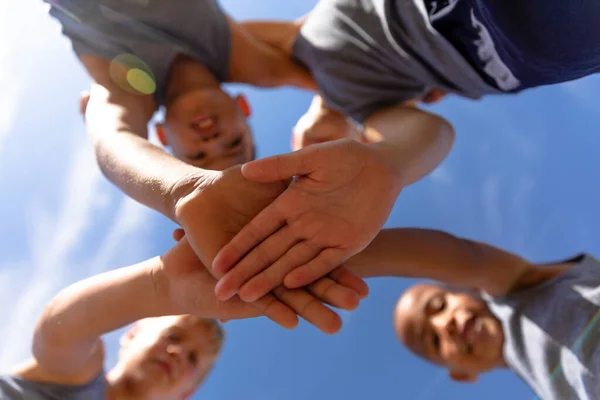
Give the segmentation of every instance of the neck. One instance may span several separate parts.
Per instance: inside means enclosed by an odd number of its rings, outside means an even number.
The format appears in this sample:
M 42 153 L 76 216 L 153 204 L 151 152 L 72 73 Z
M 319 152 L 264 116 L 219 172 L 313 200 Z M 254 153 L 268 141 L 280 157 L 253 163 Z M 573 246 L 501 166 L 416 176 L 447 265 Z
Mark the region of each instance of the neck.
M 146 398 L 142 390 L 136 385 L 134 380 L 126 376 L 122 368 L 118 365 L 106 374 L 107 385 L 107 400 L 137 400 Z
M 165 91 L 165 103 L 168 104 L 174 99 L 183 93 L 196 89 L 219 89 L 220 85 L 211 72 L 203 65 L 186 55 L 181 54 L 176 57 L 171 66 L 167 79 L 167 83 Z

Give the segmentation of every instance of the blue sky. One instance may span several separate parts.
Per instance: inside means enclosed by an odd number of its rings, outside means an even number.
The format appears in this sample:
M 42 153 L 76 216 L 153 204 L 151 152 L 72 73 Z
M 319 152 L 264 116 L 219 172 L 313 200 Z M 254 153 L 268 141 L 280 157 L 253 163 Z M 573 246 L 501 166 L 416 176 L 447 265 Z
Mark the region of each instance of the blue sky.
M 172 223 L 124 197 L 101 176 L 77 109 L 78 95 L 90 82 L 70 50 L 67 40 L 61 37 L 58 25 L 45 14 L 45 5 L 38 0 L 5 3 L 0 10 L 0 159 L 0 315 L 0 368 L 1 372 L 28 356 L 33 325 L 44 304 L 66 285 L 93 274 L 137 262 L 162 253 L 171 246 Z M 501 246 L 537 261 L 563 258 L 584 250 L 600 255 L 600 189 L 600 169 L 598 163 L 600 111 L 597 101 L 600 79 L 593 77 L 573 83 L 535 90 L 514 97 L 492 98 L 478 102 L 449 98 L 433 109 L 455 123 L 458 138 L 450 157 L 429 177 L 403 192 L 387 225 L 432 227 Z M 345 326 L 340 334 L 330 337 L 305 324 L 289 333 L 262 319 L 227 323 L 228 339 L 221 361 L 196 398 L 209 399 L 366 399 L 530 399 L 532 394 L 519 379 L 506 372 L 492 372 L 474 386 L 451 383 L 444 372 L 412 357 L 395 341 L 390 318 L 397 296 L 413 281 L 401 279 L 371 279 L 371 296 L 353 313 L 343 313 Z M 254 110 L 252 121 L 258 140 L 260 157 L 288 151 L 290 129 L 309 103 L 311 95 L 291 89 L 255 90 L 244 87 L 230 87 L 248 94 Z M 295 18 L 308 11 L 315 1 L 223 0 L 224 7 L 236 18 Z M 107 336 L 109 368 L 115 360 L 118 332 Z

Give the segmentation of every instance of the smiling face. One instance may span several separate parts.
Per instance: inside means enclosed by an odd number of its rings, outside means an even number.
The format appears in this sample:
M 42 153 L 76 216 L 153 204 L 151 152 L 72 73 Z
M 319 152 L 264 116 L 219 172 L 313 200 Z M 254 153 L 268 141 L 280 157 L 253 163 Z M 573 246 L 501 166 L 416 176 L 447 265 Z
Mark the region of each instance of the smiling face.
M 192 393 L 214 364 L 222 343 L 222 332 L 215 321 L 202 319 L 192 316 L 170 316 L 139 321 L 123 338 L 118 367 L 121 372 L 119 379 L 126 382 L 125 387 L 129 389 L 133 398 L 140 398 L 156 400 L 169 399 L 184 399 Z
M 166 108 L 165 123 L 157 125 L 157 134 L 163 145 L 169 146 L 175 156 L 185 162 L 205 169 L 222 170 L 254 159 L 255 148 L 251 130 L 247 122 L 247 118 L 250 114 L 249 107 L 244 96 L 231 97 L 221 89 L 193 89 L 180 94 L 170 101 Z
M 463 292 L 452 291 L 441 285 L 415 285 L 405 292 L 399 300 L 395 312 L 395 327 L 400 340 L 413 352 L 429 361 L 448 368 L 452 377 L 458 380 L 475 380 L 479 374 L 504 365 L 503 356 L 504 337 L 500 321 L 493 316 L 483 300 Z

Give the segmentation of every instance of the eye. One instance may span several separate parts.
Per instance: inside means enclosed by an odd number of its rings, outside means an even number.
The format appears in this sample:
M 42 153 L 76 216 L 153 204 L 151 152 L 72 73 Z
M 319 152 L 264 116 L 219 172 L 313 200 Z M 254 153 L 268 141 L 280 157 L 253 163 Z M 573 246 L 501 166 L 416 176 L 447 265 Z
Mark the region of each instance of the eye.
M 432 314 L 436 314 L 444 310 L 446 303 L 445 299 L 441 296 L 437 296 L 433 298 L 432 298 L 428 306 L 428 311 Z
M 188 360 L 192 366 L 196 366 L 198 362 L 198 357 L 196 352 L 192 351 L 188 353 Z
M 174 332 L 169 332 L 167 335 L 167 339 L 172 342 L 175 343 L 179 343 L 181 339 L 180 335 Z
M 233 149 L 240 146 L 242 142 L 242 137 L 238 137 L 240 138 L 236 138 L 234 141 L 230 143 L 228 147 L 229 149 Z

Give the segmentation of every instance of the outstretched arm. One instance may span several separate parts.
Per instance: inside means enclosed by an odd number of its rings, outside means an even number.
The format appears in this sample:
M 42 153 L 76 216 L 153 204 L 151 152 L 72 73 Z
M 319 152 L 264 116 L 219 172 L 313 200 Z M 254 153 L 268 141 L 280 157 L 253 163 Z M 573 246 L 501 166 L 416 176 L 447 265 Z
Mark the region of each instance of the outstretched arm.
M 423 178 L 431 172 L 443 161 L 450 151 L 454 142 L 455 134 L 453 127 L 448 121 L 437 115 L 419 109 L 410 105 L 397 105 L 377 112 L 365 121 L 365 136 L 371 144 L 381 152 L 386 160 L 392 164 L 402 178 L 404 187 L 416 182 Z
M 104 273 L 73 284 L 59 293 L 44 310 L 36 326 L 33 345 L 34 360 L 13 373 L 26 379 L 61 384 L 85 384 L 101 373 L 104 357 L 103 347 L 100 336 L 143 318 L 167 315 L 193 314 L 207 318 L 226 319 L 252 318 L 263 314 L 270 315 L 276 311 L 277 305 L 269 301 L 259 301 L 257 306 L 244 303 L 238 297 L 222 303 L 213 295 L 216 281 L 198 259 L 181 231 L 176 237 L 181 241 L 163 256 L 154 258 L 138 264 Z M 311 287 L 310 291 L 319 301 L 315 302 L 313 297 L 301 292 L 283 294 L 281 298 L 284 303 L 321 329 L 326 330 L 337 324 L 338 317 L 328 308 L 323 305 L 321 301 L 334 306 L 344 306 L 348 298 L 348 291 L 322 282 Z M 339 270 L 336 278 L 352 286 L 356 278 Z
M 265 23 L 237 22 L 230 19 L 231 47 L 230 81 L 245 83 L 257 86 L 269 87 L 290 85 L 313 91 L 318 89 L 309 71 L 291 59 L 291 46 L 299 28 L 294 23 L 280 22 Z M 285 41 L 289 41 L 289 51 L 286 47 Z
M 161 260 L 157 257 L 142 263 L 110 272 L 87 279 L 70 286 L 59 293 L 44 310 L 37 324 L 34 336 L 33 349 L 35 360 L 16 374 L 33 381 L 43 381 L 61 384 L 83 384 L 90 381 L 99 374 L 103 367 L 104 355 L 103 345 L 100 336 L 142 318 L 169 314 L 176 311 L 172 304 L 157 298 L 152 272 L 160 265 Z
M 523 275 L 534 268 L 530 263 L 518 256 L 484 243 L 456 237 L 444 232 L 433 230 L 410 228 L 383 229 L 366 249 L 349 259 L 345 265 L 361 277 L 377 277 L 382 276 L 432 279 L 463 288 L 482 290 L 492 295 L 502 295 L 508 293 L 517 283 Z
M 212 175 L 212 171 L 205 171 L 182 162 L 148 141 L 147 125 L 156 109 L 156 104 L 152 96 L 135 93 L 134 89 L 128 90 L 117 85 L 109 74 L 110 62 L 93 56 L 81 55 L 80 59 L 90 74 L 93 80 L 86 112 L 86 126 L 92 137 L 98 163 L 105 176 L 125 193 L 139 202 L 159 212 L 177 222 L 174 208 L 186 185 L 192 186 L 193 181 L 201 182 Z
M 239 22 L 239 25 L 245 29 L 252 36 L 262 42 L 278 49 L 289 56 L 292 54 L 292 49 L 294 41 L 299 33 L 306 16 L 305 16 L 296 21 L 257 20 Z
M 269 206 L 256 217 L 216 256 L 213 267 L 219 272 L 226 273 L 217 287 L 218 294 L 223 300 L 238 292 L 244 300 L 251 301 L 283 282 L 290 288 L 302 287 L 327 273 L 367 246 L 383 226 L 402 188 L 419 180 L 439 164 L 450 150 L 454 137 L 454 132 L 450 124 L 441 118 L 412 107 L 398 106 L 379 112 L 367 121 L 367 129 L 384 137 L 380 142 L 364 144 L 345 139 L 311 146 L 292 153 L 254 161 L 243 166 L 243 173 L 248 179 L 259 182 L 274 182 L 295 177 L 291 185 Z

